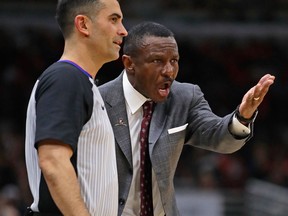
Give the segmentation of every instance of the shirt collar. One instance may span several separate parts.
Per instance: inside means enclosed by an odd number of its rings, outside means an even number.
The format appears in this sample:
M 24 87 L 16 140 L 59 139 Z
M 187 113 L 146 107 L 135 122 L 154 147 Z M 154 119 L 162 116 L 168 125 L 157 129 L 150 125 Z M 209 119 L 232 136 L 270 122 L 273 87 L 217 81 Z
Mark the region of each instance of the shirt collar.
M 125 99 L 130 109 L 132 114 L 133 114 L 148 100 L 150 100 L 138 92 L 131 84 L 128 79 L 126 72 L 126 70 L 124 70 L 123 79 L 123 87 Z

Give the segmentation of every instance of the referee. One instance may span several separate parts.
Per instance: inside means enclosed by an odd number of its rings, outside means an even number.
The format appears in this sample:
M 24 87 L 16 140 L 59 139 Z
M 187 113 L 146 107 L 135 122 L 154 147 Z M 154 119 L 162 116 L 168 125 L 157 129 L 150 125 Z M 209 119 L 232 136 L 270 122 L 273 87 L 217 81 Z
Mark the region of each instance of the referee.
M 30 188 L 33 198 L 33 203 L 28 207 L 26 215 L 55 216 L 59 215 L 80 216 L 110 216 L 117 215 L 118 205 L 118 182 L 113 131 L 101 96 L 94 82 L 97 72 L 104 63 L 118 59 L 120 47 L 123 37 L 128 34 L 122 23 L 122 14 L 118 0 L 59 0 L 57 8 L 56 17 L 65 40 L 64 52 L 60 60 L 48 67 L 37 80 L 32 91 L 27 110 L 25 147 L 26 163 Z

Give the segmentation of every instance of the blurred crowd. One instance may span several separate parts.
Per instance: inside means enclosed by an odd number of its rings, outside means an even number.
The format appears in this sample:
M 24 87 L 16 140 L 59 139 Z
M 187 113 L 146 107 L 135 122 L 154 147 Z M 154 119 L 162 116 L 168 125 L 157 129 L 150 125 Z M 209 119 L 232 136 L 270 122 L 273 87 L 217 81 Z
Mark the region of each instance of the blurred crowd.
M 243 189 L 247 180 L 254 178 L 270 182 L 288 188 L 288 118 L 286 114 L 288 83 L 288 39 L 266 38 L 248 38 L 240 39 L 220 37 L 215 38 L 197 39 L 175 34 L 178 41 L 180 56 L 180 69 L 178 77 L 179 81 L 199 84 L 213 111 L 220 116 L 232 112 L 240 102 L 245 92 L 258 81 L 263 74 L 270 73 L 276 75 L 276 81 L 259 109 L 259 114 L 256 120 L 254 131 L 254 136 L 239 152 L 229 155 L 222 155 L 190 147 L 184 147 L 176 174 L 175 182 L 177 186 L 195 187 L 205 189 Z M 27 27 L 17 31 L 9 31 L 4 28 L 0 29 L 0 99 L 3 103 L 0 107 L 0 216 L 17 216 L 22 215 L 27 205 L 31 203 L 31 198 L 26 173 L 24 151 L 24 140 L 26 107 L 34 82 L 47 66 L 59 58 L 63 48 L 63 42 L 62 37 L 58 31 L 50 31 L 44 28 L 31 28 Z M 101 84 L 117 76 L 123 68 L 120 59 L 103 66 L 98 75 L 98 83 Z M 196 8 L 200 11 L 217 2 L 207 0 L 196 1 L 192 4 L 189 0 L 171 1 L 157 1 L 161 6 L 178 8 L 180 4 Z M 288 4 L 281 0 L 273 1 L 273 9 L 281 11 L 288 8 Z M 232 7 L 231 0 L 221 0 Z M 241 5 L 246 1 L 233 0 Z

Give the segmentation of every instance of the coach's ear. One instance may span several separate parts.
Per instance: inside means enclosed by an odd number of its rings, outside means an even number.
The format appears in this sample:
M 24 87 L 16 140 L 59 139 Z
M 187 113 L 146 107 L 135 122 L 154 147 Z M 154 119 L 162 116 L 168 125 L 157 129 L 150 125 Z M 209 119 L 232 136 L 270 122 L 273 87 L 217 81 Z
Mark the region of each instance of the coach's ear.
M 134 72 L 134 64 L 130 56 L 126 55 L 123 55 L 122 57 L 122 61 L 126 71 L 127 71 L 127 74 L 133 74 Z

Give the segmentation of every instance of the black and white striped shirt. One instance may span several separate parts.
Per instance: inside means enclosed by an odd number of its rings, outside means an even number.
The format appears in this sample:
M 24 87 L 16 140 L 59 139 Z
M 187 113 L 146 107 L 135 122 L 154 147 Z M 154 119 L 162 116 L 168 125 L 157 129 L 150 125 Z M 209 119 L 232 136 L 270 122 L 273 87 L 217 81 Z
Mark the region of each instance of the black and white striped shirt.
M 41 75 L 35 84 L 31 94 L 27 111 L 25 151 L 26 157 L 26 163 L 30 188 L 34 199 L 31 207 L 33 211 L 48 213 L 60 213 L 52 199 L 38 164 L 37 149 L 37 143 L 42 140 L 47 139 L 51 139 L 58 140 L 71 146 L 74 153 L 71 160 L 77 174 L 81 189 L 82 196 L 91 215 L 111 216 L 117 215 L 118 205 L 118 182 L 114 138 L 113 131 L 101 96 L 92 78 L 87 75 L 89 74 L 73 62 L 65 61 L 61 61 L 53 64 Z

